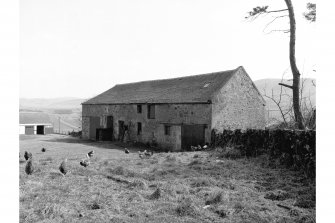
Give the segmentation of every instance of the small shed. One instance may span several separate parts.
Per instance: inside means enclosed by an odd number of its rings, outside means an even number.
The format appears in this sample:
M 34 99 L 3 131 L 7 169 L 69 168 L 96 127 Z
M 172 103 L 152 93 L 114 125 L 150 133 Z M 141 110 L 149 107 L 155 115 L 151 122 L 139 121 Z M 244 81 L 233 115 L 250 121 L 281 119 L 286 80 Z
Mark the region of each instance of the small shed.
M 53 132 L 53 126 L 48 115 L 42 112 L 20 112 L 19 121 L 19 134 L 32 135 L 41 135 L 52 134 Z

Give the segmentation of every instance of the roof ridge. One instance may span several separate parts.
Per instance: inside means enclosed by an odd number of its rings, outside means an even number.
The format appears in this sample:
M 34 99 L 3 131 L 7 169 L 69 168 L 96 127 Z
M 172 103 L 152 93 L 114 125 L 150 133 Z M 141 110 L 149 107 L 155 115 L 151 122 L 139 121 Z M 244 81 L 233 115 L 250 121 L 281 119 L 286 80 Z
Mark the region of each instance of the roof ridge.
M 159 103 L 206 102 L 211 99 L 214 91 L 224 86 L 226 82 L 240 70 L 242 66 L 240 66 L 235 69 L 201 74 L 154 80 L 149 80 L 122 84 L 118 84 L 102 93 L 86 101 L 81 104 L 116 103 Z
M 238 68 L 230 70 L 220 71 L 208 73 L 192 75 L 187 76 L 183 76 L 171 78 L 158 79 L 150 80 L 140 81 L 136 82 L 132 82 L 120 84 L 113 85 L 115 86 L 113 87 L 118 86 L 134 84 L 144 83 L 151 82 L 155 82 L 164 81 L 173 80 L 189 78 L 194 77 L 204 76 L 216 74 L 222 73 L 226 73 L 238 70 L 241 67 L 238 67 Z

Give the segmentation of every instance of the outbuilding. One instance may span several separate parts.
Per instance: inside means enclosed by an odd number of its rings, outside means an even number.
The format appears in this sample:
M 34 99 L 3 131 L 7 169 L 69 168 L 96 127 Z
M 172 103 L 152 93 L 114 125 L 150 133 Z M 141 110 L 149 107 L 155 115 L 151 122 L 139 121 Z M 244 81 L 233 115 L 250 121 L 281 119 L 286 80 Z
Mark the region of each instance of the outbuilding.
M 242 66 L 232 70 L 170 79 L 147 81 L 125 84 L 119 84 L 82 104 L 82 135 L 83 139 L 102 140 L 114 140 L 139 142 L 153 144 L 171 150 L 189 150 L 191 146 L 203 145 L 210 142 L 212 130 L 222 131 L 224 129 L 265 129 L 265 101 L 253 82 Z
M 53 132 L 53 126 L 48 115 L 42 112 L 20 112 L 19 115 L 19 134 L 32 135 L 41 135 L 52 134 Z

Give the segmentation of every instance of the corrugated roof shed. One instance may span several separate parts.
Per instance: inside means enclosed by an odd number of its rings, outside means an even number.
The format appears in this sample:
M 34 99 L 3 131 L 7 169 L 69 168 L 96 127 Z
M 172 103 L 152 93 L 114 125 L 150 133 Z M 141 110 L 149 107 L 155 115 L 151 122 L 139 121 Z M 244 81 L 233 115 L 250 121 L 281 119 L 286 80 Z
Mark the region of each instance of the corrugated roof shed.
M 40 112 L 20 112 L 19 115 L 19 124 L 50 124 L 51 122 L 49 117 L 47 114 Z
M 103 93 L 83 103 L 84 104 L 119 104 L 142 103 L 206 103 L 211 99 L 214 92 L 226 84 L 231 77 L 235 74 L 240 67 L 238 69 L 219 72 L 176 78 L 159 80 L 147 81 L 117 85 Z

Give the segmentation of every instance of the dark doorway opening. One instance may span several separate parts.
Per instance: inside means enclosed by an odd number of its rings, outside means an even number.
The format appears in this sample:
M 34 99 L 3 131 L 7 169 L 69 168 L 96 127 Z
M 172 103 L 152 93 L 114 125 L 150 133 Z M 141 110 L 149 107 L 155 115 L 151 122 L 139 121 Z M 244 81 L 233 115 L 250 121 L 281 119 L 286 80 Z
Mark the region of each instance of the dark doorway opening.
M 97 140 L 102 141 L 113 141 L 114 137 L 113 132 L 113 116 L 107 116 L 106 124 L 106 128 L 101 128 L 97 129 L 96 134 L 96 136 Z
M 187 150 L 187 151 L 191 150 L 191 146 L 196 146 L 200 145 L 203 146 L 205 142 L 205 125 L 182 125 L 181 130 L 181 144 L 182 150 Z
M 36 134 L 39 134 L 44 135 L 44 126 L 43 125 L 39 125 L 37 126 L 37 130 Z

